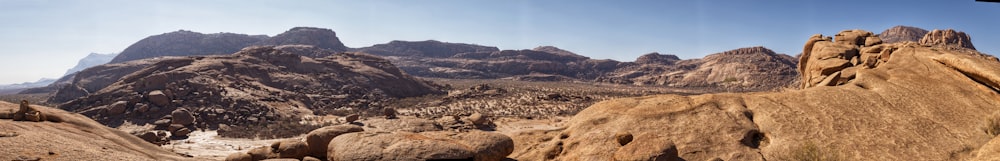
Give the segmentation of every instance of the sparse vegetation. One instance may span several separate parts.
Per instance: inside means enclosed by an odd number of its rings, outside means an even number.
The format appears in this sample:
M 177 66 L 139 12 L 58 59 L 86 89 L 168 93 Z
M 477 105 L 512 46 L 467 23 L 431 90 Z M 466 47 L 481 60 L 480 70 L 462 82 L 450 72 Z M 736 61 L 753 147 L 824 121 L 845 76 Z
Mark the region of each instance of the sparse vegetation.
M 806 142 L 796 147 L 792 148 L 786 155 L 777 160 L 796 161 L 838 161 L 845 160 L 835 151 L 828 149 L 822 148 L 812 142 Z
M 997 112 L 988 117 L 985 123 L 982 128 L 983 131 L 988 134 L 992 136 L 995 136 L 1000 135 L 1000 112 Z
M 733 77 L 728 77 L 724 79 L 721 83 L 728 83 L 737 81 L 740 79 Z

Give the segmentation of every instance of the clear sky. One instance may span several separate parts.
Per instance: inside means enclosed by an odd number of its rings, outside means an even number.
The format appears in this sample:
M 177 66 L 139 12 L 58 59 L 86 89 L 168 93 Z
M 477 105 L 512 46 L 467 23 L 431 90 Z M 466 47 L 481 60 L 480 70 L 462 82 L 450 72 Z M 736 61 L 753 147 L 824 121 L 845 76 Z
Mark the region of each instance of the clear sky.
M 652 52 L 676 55 L 688 59 L 742 47 L 765 46 L 778 52 L 793 55 L 800 53 L 803 44 L 810 35 L 818 33 L 832 35 L 844 29 L 863 29 L 877 33 L 896 25 L 908 25 L 930 30 L 951 28 L 971 34 L 974 45 L 981 51 L 992 55 L 1000 52 L 1000 3 L 984 3 L 971 0 L 881 0 L 877 1 L 785 0 L 658 0 L 644 1 L 520 0 L 431 0 L 361 1 L 317 0 L 313 1 L 283 0 L 214 0 L 210 2 L 199 0 L 142 1 L 123 0 L 2 0 L 0 7 L 0 84 L 34 81 L 42 77 L 57 78 L 88 53 L 117 53 L 144 37 L 183 29 L 205 33 L 229 32 L 234 33 L 275 35 L 296 26 L 307 26 L 333 29 L 348 47 L 363 47 L 395 40 L 419 41 L 429 39 L 494 46 L 504 49 L 527 49 L 545 45 L 556 46 L 591 58 L 633 61 L 637 56 Z

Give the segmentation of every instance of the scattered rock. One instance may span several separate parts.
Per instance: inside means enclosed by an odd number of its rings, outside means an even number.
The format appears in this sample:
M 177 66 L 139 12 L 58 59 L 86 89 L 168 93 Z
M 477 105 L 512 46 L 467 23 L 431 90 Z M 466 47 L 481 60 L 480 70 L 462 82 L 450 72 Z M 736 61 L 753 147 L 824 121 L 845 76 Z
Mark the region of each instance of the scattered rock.
M 383 111 L 383 115 L 384 115 L 386 119 L 393 119 L 397 118 L 397 111 L 393 108 L 384 108 Z
M 173 131 L 171 131 L 171 135 L 173 136 L 180 137 L 185 137 L 192 132 L 189 128 L 180 128 L 180 129 Z
M 124 113 L 127 107 L 126 107 L 128 102 L 124 101 L 118 101 L 108 106 L 107 113 L 109 115 L 118 115 Z
M 346 122 L 351 123 L 356 121 L 360 119 L 360 115 L 356 114 L 353 114 L 349 115 L 345 117 L 344 117 Z
M 156 105 L 161 107 L 165 107 L 168 106 L 171 101 L 162 91 L 158 90 L 154 90 L 154 91 L 149 92 L 146 97 L 149 101 Z
M 482 125 L 486 124 L 489 120 L 479 112 L 476 112 L 474 113 L 468 117 L 471 122 L 476 125 Z

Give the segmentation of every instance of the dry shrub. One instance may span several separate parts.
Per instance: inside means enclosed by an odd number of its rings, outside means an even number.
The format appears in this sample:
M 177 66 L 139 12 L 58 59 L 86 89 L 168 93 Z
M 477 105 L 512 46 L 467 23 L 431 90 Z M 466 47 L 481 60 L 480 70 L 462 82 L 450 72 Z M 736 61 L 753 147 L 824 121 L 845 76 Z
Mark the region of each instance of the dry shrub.
M 1000 112 L 998 112 L 988 117 L 985 123 L 982 127 L 982 130 L 986 133 L 992 136 L 995 136 L 1000 135 Z

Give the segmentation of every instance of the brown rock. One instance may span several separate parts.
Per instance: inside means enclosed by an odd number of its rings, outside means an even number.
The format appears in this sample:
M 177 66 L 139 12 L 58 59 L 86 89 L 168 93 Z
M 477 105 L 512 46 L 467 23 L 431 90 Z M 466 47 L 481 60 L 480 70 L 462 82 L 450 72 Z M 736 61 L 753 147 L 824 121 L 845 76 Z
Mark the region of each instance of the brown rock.
M 322 160 L 314 157 L 308 156 L 305 157 L 301 160 L 304 161 L 320 161 Z
M 225 158 L 225 161 L 252 161 L 254 160 L 252 156 L 250 154 L 246 153 L 235 153 L 230 155 Z
M 513 149 L 513 142 L 510 138 L 500 134 L 482 132 L 462 133 L 439 131 L 437 132 L 413 133 L 404 132 L 386 133 L 360 132 L 344 134 L 333 139 L 330 144 L 327 155 L 329 160 L 421 160 L 444 159 L 471 159 L 491 161 L 498 161 L 504 159 Z
M 678 156 L 678 152 L 677 148 L 674 144 L 667 141 L 667 143 L 662 143 L 642 142 L 638 142 L 629 145 L 625 145 L 617 150 L 614 154 L 614 160 L 619 161 L 681 161 L 685 160 Z
M 478 125 L 483 125 L 488 122 L 487 118 L 480 113 L 478 112 L 476 112 L 469 116 L 469 119 L 473 124 Z
M 171 135 L 174 136 L 186 136 L 192 132 L 189 128 L 181 128 L 173 131 L 171 131 Z
M 171 112 L 171 118 L 172 116 L 171 123 L 173 124 L 188 125 L 192 124 L 196 121 L 194 115 L 186 109 L 182 108 L 179 108 Z
M 255 148 L 254 148 L 248 151 L 247 154 L 251 155 L 252 160 L 258 160 L 271 159 L 278 158 L 278 154 L 273 152 L 272 149 L 274 148 L 267 146 L 263 146 Z
M 273 149 L 276 154 L 277 152 L 279 158 L 297 158 L 295 159 L 301 158 L 307 155 L 310 151 L 309 147 L 306 143 L 299 140 L 286 140 L 278 142 L 277 141 L 278 147 Z
M 149 92 L 146 97 L 149 101 L 158 106 L 163 107 L 168 106 L 171 101 L 162 91 L 158 90 L 154 90 L 154 91 Z
M 118 101 L 108 106 L 107 113 L 109 115 L 118 115 L 124 113 L 127 107 L 126 107 L 128 102 L 124 101 Z
M 623 146 L 629 143 L 633 140 L 633 138 L 632 134 L 625 132 L 621 132 L 623 133 L 619 133 L 615 136 L 618 143 Z
M 360 115 L 354 114 L 350 114 L 352 115 L 349 115 L 345 117 L 344 116 L 345 120 L 345 121 L 349 123 L 354 122 L 360 119 Z
M 396 113 L 397 115 L 397 111 L 393 108 L 384 108 L 383 111 L 383 115 L 384 115 L 386 119 L 393 119 L 397 118 Z
M 852 45 L 856 46 L 861 45 L 865 45 L 866 43 L 866 37 L 872 36 L 872 33 L 867 31 L 854 29 L 856 30 L 846 30 L 842 31 L 836 35 L 835 36 L 834 38 L 835 42 L 842 44 Z
M 364 131 L 362 127 L 348 124 L 349 125 L 343 125 L 329 126 L 317 129 L 312 131 L 307 134 L 305 139 L 307 144 L 310 151 L 309 155 L 321 158 L 326 158 L 327 147 L 329 146 L 331 140 L 336 137 L 343 134 L 355 132 L 359 132 Z

